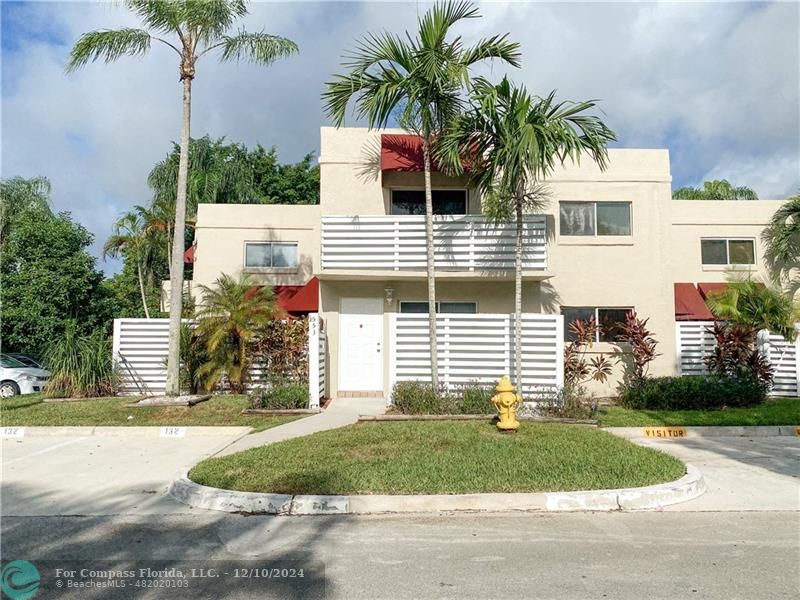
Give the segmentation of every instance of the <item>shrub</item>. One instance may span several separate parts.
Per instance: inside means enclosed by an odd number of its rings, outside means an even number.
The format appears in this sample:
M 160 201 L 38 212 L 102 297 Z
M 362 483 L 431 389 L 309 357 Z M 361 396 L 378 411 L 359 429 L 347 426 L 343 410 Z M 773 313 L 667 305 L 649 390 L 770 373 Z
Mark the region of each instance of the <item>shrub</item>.
M 751 327 L 735 324 L 717 322 L 709 331 L 714 336 L 716 344 L 711 354 L 705 358 L 705 362 L 710 372 L 721 377 L 754 377 L 767 388 L 771 387 L 773 380 L 773 370 L 768 361 L 760 352 L 757 346 L 757 331 Z
M 571 419 L 592 419 L 596 418 L 597 405 L 593 397 L 588 393 L 584 387 L 576 384 L 562 386 L 556 393 L 544 394 L 537 399 L 536 411 L 544 416 Z
M 395 384 L 392 394 L 392 402 L 396 410 L 403 414 L 413 414 L 417 415 L 428 414 L 437 415 L 470 414 L 487 415 L 495 412 L 491 399 L 494 394 L 493 387 L 476 384 L 469 384 L 456 388 L 452 392 L 448 392 L 444 387 L 436 388 L 431 383 L 415 381 L 408 381 Z
M 717 409 L 728 407 L 745 407 L 760 404 L 766 399 L 768 387 L 753 376 L 730 377 L 713 375 L 692 375 L 672 377 L 647 378 L 633 383 L 622 391 L 619 397 L 619 403 L 626 408 L 658 410 L 694 410 Z
M 309 391 L 307 385 L 293 381 L 276 379 L 271 382 L 269 386 L 255 390 L 249 394 L 249 408 L 274 410 L 285 409 L 301 409 L 308 408 L 309 402 Z
M 456 403 L 458 412 L 462 414 L 491 414 L 495 412 L 495 408 L 491 400 L 495 392 L 491 386 L 484 386 L 476 384 L 470 384 L 457 390 L 457 394 Z
M 646 377 L 650 363 L 657 357 L 656 348 L 658 343 L 647 328 L 648 319 L 639 319 L 635 311 L 629 311 L 625 317 L 625 322 L 618 324 L 619 332 L 617 339 L 630 345 L 632 364 L 632 372 L 626 374 L 628 380 L 638 381 Z
M 51 345 L 45 353 L 45 363 L 52 374 L 44 389 L 44 396 L 48 398 L 97 397 L 114 395 L 118 379 L 112 360 L 111 342 L 101 330 L 89 336 L 76 337 L 74 325 L 69 325 L 62 338 Z
M 572 321 L 569 325 L 569 329 L 575 339 L 565 345 L 563 358 L 564 362 L 564 375 L 565 385 L 571 386 L 577 385 L 590 379 L 604 383 L 612 373 L 612 366 L 608 358 L 601 354 L 587 362 L 586 353 L 593 345 L 598 329 L 594 317 L 587 321 L 581 320 Z
M 265 366 L 273 376 L 294 381 L 308 381 L 308 318 L 301 319 L 274 319 L 259 331 L 255 346 L 256 361 Z

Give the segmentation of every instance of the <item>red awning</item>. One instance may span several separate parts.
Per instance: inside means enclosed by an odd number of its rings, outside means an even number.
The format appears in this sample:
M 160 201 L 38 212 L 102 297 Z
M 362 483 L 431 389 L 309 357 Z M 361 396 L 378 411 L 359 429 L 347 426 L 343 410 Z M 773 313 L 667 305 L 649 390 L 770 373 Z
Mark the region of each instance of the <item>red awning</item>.
M 709 294 L 714 293 L 719 293 L 725 291 L 727 287 L 727 283 L 698 283 L 697 286 L 701 295 L 705 299 L 707 299 Z
M 282 307 L 289 312 L 301 312 L 305 313 L 318 312 L 319 308 L 319 281 L 317 277 L 312 277 L 309 281 L 296 292 Z
M 296 295 L 303 286 L 287 285 L 281 285 L 277 286 L 273 286 L 272 289 L 275 296 L 276 304 L 281 308 L 288 311 L 287 305 L 292 298 Z
M 382 171 L 420 172 L 424 170 L 424 161 L 422 145 L 422 139 L 417 135 L 394 134 L 381 134 L 381 143 L 380 166 Z
M 677 321 L 712 320 L 714 319 L 713 315 L 706 306 L 703 297 L 693 283 L 674 283 L 675 318 Z
M 195 254 L 196 246 L 192 244 L 184 253 L 184 263 L 189 264 L 193 263 L 195 259 Z

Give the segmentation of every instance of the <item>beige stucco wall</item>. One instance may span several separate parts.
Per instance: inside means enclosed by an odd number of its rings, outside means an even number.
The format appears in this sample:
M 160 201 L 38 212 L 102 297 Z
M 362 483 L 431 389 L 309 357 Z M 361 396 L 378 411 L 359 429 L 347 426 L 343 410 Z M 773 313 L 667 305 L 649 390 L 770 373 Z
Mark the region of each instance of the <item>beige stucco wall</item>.
M 194 268 L 194 280 L 196 284 L 210 285 L 223 273 L 236 275 L 244 270 L 257 281 L 271 285 L 303 285 L 318 270 L 320 239 L 320 207 L 316 205 L 272 205 L 234 204 L 222 205 L 200 204 L 195 233 L 196 248 Z M 244 269 L 244 245 L 245 241 L 277 241 L 298 243 L 298 269 L 290 271 L 271 272 L 261 269 Z

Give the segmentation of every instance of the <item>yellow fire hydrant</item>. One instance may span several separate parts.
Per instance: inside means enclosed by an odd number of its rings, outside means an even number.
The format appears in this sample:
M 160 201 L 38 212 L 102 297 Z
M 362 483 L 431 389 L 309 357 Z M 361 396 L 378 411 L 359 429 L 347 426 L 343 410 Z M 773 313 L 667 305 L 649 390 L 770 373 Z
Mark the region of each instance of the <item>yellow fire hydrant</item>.
M 515 390 L 508 376 L 503 376 L 498 383 L 496 387 L 497 394 L 493 396 L 491 400 L 494 404 L 498 412 L 499 418 L 497 425 L 499 430 L 511 433 L 517 430 L 519 426 L 519 422 L 515 419 L 515 410 L 518 404 L 521 403 L 521 396 L 515 393 Z

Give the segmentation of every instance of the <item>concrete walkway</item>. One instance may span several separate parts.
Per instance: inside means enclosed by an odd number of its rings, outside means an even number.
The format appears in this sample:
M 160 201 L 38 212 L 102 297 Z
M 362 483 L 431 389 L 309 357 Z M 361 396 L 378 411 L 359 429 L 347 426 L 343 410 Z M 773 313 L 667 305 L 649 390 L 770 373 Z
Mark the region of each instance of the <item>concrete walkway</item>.
M 370 397 L 368 398 L 340 398 L 332 401 L 328 408 L 318 414 L 309 417 L 305 417 L 290 423 L 246 436 L 236 441 L 219 452 L 216 456 L 222 456 L 231 454 L 273 443 L 345 426 L 356 423 L 360 415 L 376 415 L 383 414 L 386 409 L 386 400 L 382 397 Z

